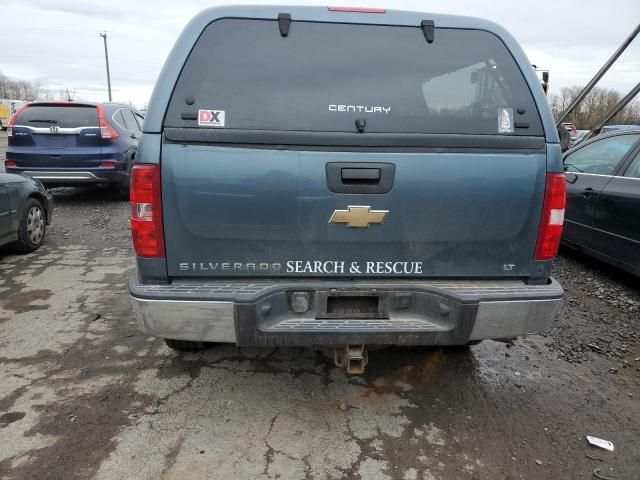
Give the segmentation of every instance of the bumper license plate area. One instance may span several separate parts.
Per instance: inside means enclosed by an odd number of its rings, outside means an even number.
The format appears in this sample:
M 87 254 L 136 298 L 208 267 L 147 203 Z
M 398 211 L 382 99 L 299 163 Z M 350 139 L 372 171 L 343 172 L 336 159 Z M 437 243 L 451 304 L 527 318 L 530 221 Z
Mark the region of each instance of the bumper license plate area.
M 387 303 L 378 295 L 373 295 L 364 293 L 360 294 L 352 292 L 333 292 L 326 295 L 319 295 L 318 309 L 316 314 L 316 318 L 323 319 L 368 319 L 389 318 L 384 305 Z

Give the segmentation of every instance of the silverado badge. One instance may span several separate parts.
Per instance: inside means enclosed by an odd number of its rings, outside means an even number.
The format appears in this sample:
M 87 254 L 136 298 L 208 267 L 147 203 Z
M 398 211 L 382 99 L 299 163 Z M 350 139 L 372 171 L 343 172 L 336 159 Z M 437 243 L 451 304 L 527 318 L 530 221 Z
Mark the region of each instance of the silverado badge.
M 329 223 L 337 224 L 342 223 L 346 224 L 350 228 L 368 228 L 370 224 L 381 224 L 388 213 L 388 210 L 371 210 L 371 206 L 348 206 L 348 210 L 335 210 L 329 220 Z

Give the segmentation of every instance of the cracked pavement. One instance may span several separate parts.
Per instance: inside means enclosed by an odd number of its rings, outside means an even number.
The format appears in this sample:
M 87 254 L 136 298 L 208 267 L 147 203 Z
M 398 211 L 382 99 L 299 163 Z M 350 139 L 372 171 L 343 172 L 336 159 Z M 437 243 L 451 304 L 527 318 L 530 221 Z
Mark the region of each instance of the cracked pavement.
M 591 478 L 594 468 L 617 480 L 640 477 L 640 360 L 640 346 L 637 338 L 639 289 L 635 280 L 579 256 L 563 254 L 556 270 L 569 298 L 549 334 L 531 336 L 509 344 L 486 341 L 467 349 L 389 348 L 370 352 L 370 364 L 362 377 L 349 377 L 321 353 L 310 349 L 241 349 L 231 345 L 216 345 L 200 353 L 178 354 L 138 331 L 128 298 L 126 279 L 133 266 L 127 227 L 128 204 L 111 192 L 86 189 L 55 189 L 55 221 L 41 250 L 21 257 L 0 249 L 0 479 L 391 479 L 414 480 L 508 478 L 512 479 Z M 623 348 L 612 347 L 617 340 L 607 337 L 610 355 L 581 348 L 612 331 L 625 332 Z M 585 434 L 612 440 L 615 452 L 594 449 L 586 443 Z M 599 289 L 590 292 L 583 279 L 596 277 Z

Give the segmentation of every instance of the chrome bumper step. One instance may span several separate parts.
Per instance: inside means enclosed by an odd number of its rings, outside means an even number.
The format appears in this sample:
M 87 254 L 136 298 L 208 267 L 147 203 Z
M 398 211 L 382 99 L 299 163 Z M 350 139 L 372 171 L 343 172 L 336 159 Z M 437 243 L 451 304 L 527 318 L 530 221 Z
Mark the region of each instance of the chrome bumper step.
M 413 320 L 405 319 L 303 319 L 291 319 L 282 321 L 270 326 L 262 328 L 267 332 L 289 331 L 306 332 L 327 332 L 346 331 L 369 332 L 388 332 L 421 331 L 429 332 L 446 331 L 447 329 L 441 326 L 426 320 L 417 319 Z

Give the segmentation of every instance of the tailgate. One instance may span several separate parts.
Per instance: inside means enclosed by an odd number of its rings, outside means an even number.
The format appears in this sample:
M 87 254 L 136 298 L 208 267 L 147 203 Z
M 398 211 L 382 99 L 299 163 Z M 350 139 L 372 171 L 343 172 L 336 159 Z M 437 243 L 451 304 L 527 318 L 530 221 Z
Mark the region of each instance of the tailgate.
M 529 275 L 540 217 L 546 165 L 544 154 L 501 154 L 492 156 L 468 154 L 416 153 L 377 154 L 362 153 L 261 150 L 164 144 L 162 158 L 163 206 L 168 269 L 171 276 L 246 276 L 265 275 L 304 276 L 428 276 L 449 277 Z M 352 164 L 378 162 L 396 165 L 392 190 L 383 194 L 334 193 L 327 183 L 327 164 L 334 162 Z M 335 211 L 348 211 L 348 206 L 367 206 L 373 211 L 388 211 L 382 223 L 370 223 L 368 228 L 349 227 L 348 223 L 328 223 Z

